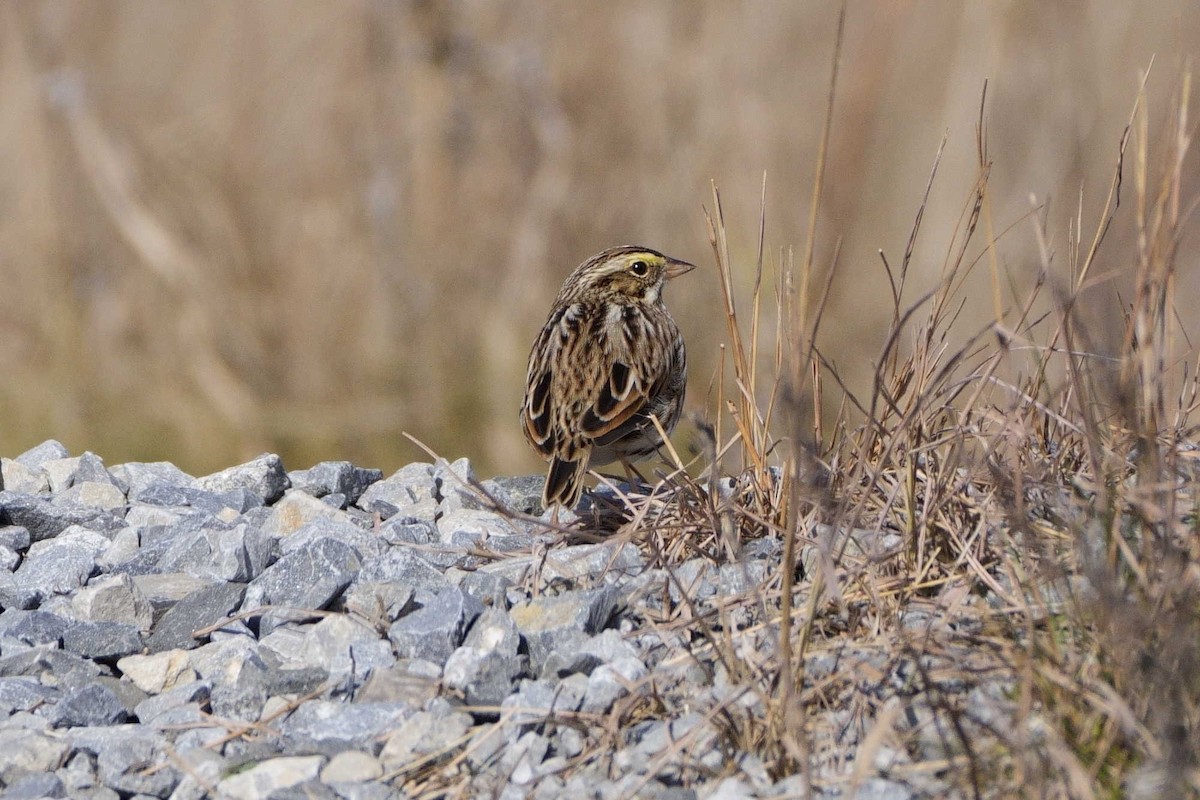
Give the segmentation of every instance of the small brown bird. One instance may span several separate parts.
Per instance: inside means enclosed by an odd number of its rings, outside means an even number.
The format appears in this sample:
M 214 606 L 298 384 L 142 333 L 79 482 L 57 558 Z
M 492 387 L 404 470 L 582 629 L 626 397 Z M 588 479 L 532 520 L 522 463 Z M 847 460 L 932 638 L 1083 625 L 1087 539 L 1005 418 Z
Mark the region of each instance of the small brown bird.
M 568 276 L 530 353 L 521 420 L 526 439 L 550 465 L 543 493 L 543 506 L 575 507 L 588 468 L 618 460 L 623 463 L 654 453 L 663 442 L 651 418 L 652 414 L 669 434 L 681 416 L 686 382 L 686 355 L 683 337 L 662 300 L 664 282 L 692 270 L 695 266 L 644 247 L 623 246 L 607 250 L 585 261 Z

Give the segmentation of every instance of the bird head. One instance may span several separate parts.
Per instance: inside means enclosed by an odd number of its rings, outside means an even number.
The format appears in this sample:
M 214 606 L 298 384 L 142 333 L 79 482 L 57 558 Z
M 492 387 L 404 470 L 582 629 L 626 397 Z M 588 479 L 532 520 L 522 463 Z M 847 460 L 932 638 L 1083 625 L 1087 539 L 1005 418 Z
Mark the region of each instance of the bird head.
M 696 267 L 691 263 L 671 258 L 648 248 L 632 246 L 622 246 L 607 250 L 593 257 L 578 267 L 567 280 L 560 298 L 564 301 L 573 301 L 584 293 L 598 293 L 609 298 L 618 298 L 628 302 L 660 303 L 662 289 L 666 281 L 684 274 Z

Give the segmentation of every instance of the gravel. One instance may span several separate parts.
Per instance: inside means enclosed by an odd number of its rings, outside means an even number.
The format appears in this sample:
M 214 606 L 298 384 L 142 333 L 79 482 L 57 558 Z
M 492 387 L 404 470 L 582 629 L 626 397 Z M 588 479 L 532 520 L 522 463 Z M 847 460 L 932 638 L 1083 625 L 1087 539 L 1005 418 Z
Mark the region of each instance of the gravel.
M 185 798 L 402 797 L 406 781 L 431 779 L 435 765 L 460 779 L 468 797 L 780 797 L 804 783 L 789 775 L 774 783 L 756 756 L 731 752 L 722 724 L 751 712 L 712 659 L 698 665 L 678 624 L 663 609 L 690 597 L 693 613 L 755 591 L 780 548 L 768 546 L 724 568 L 699 559 L 677 566 L 673 579 L 626 537 L 568 545 L 537 521 L 540 478 L 523 476 L 478 482 L 468 461 L 408 465 L 391 475 L 337 461 L 289 472 L 274 454 L 197 479 L 166 462 L 108 466 L 92 452 L 76 456 L 51 440 L 0 465 L 0 797 Z M 903 799 L 927 794 L 891 775 L 863 781 L 860 796 Z M 815 653 L 809 673 L 822 676 L 853 668 L 862 658 Z M 979 702 L 1004 703 L 1004 692 L 974 692 Z M 904 624 L 926 633 L 938 620 L 912 618 Z M 929 710 L 913 701 L 906 718 L 921 722 Z M 879 662 L 870 669 L 890 676 L 900 665 Z

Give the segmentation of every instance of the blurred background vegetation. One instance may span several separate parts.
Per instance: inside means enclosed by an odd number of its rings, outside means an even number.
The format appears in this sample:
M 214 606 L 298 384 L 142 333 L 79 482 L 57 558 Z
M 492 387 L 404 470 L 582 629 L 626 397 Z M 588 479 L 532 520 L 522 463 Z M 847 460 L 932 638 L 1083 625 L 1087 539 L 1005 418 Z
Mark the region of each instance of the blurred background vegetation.
M 641 243 L 702 265 L 667 295 L 692 354 L 690 409 L 707 412 L 725 323 L 700 206 L 711 205 L 710 180 L 720 185 L 735 260 L 750 285 L 764 171 L 769 260 L 804 242 L 839 7 L 833 2 L 416 2 L 403 0 L 203 2 L 29 0 L 0 4 L 0 453 L 10 457 L 50 436 L 108 461 L 168 459 L 199 475 L 266 451 L 281 453 L 290 469 L 333 458 L 391 470 L 422 454 L 401 435 L 407 430 L 447 457 L 470 456 L 483 474 L 540 470 L 515 424 L 528 348 L 564 276 L 585 257 L 614 243 Z M 838 246 L 840 268 L 820 342 L 854 387 L 867 381 L 891 303 L 878 251 L 899 263 L 942 136 L 949 136 L 912 271 L 933 286 L 976 175 L 976 123 L 986 78 L 991 214 L 1007 280 L 1029 283 L 1039 265 L 1033 218 L 1044 221 L 1059 251 L 1081 207 L 1087 231 L 1095 227 L 1142 74 L 1155 58 L 1148 91 L 1152 117 L 1162 119 L 1181 63 L 1200 48 L 1200 12 L 1193 1 L 897 2 L 849 3 L 816 261 L 826 270 Z M 1102 261 L 1094 293 L 1119 336 L 1121 300 L 1130 266 Z M 962 316 L 970 329 L 991 319 L 994 301 L 987 269 Z M 1177 294 L 1200 300 L 1190 274 Z M 1181 264 L 1195 259 L 1197 244 L 1184 240 Z

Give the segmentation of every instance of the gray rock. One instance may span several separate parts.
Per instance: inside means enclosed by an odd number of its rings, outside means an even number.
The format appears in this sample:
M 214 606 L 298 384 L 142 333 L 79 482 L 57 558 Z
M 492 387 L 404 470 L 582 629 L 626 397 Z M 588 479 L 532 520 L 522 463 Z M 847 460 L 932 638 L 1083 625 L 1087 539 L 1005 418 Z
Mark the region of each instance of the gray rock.
M 396 650 L 397 655 L 402 658 L 418 658 L 443 664 L 450 655 L 462 642 L 465 631 L 483 610 L 482 603 L 456 587 L 448 586 L 436 595 L 428 604 L 400 619 L 390 627 L 388 635 Z
M 323 666 L 306 666 L 294 668 L 281 668 L 270 664 L 271 667 L 264 677 L 265 684 L 268 692 L 271 696 L 286 695 L 308 695 L 317 691 L 329 682 L 329 671 Z
M 42 773 L 40 774 L 30 774 L 22 777 L 7 786 L 1 796 L 5 800 L 35 800 L 39 798 L 61 798 L 65 796 L 65 789 L 62 779 L 53 773 Z
M 336 790 L 315 778 L 273 791 L 269 796 L 270 800 L 345 800 Z
M 356 504 L 362 510 L 378 515 L 385 520 L 395 516 L 408 521 L 434 521 L 437 511 L 437 485 L 434 478 L 433 464 L 413 463 L 404 467 L 388 478 L 375 482 L 364 491 Z
M 38 468 L 32 468 L 14 460 L 6 458 L 0 458 L 0 490 L 6 489 L 13 492 L 29 494 L 37 494 L 49 491 L 49 481 L 45 473 Z
M 114 726 L 77 729 L 70 732 L 69 741 L 76 751 L 90 753 L 96 756 L 98 778 L 100 783 L 126 797 L 138 794 L 157 797 L 167 797 L 180 779 L 179 773 L 167 757 L 165 739 L 159 732 L 136 726 Z
M 0 714 L 7 715 L 11 714 L 15 711 L 31 711 L 45 704 L 55 702 L 60 694 L 58 690 L 51 687 L 43 686 L 36 678 L 22 676 L 0 678 Z
M 378 536 L 389 545 L 416 545 L 424 547 L 440 542 L 440 536 L 436 524 L 430 520 L 415 520 L 399 516 L 393 516 L 381 525 L 378 530 Z
M 100 622 L 78 621 L 68 626 L 63 633 L 62 644 L 64 650 L 95 661 L 112 662 L 122 657 L 141 652 L 144 646 L 138 625 L 116 622 Z
M 308 629 L 303 638 L 303 663 L 309 666 L 319 667 L 328 673 L 328 678 L 336 684 L 342 683 L 346 676 L 355 673 L 355 664 L 352 651 L 353 645 L 371 642 L 381 642 L 380 635 L 373 629 L 346 616 L 338 615 L 324 618 Z
M 502 726 L 487 724 L 476 727 L 465 749 L 466 762 L 475 773 L 494 772 L 495 764 L 509 743 Z
M 349 545 L 354 548 L 364 562 L 380 557 L 387 550 L 387 545 L 377 534 L 365 530 L 353 523 L 345 512 L 330 509 L 333 516 L 315 519 L 305 524 L 279 540 L 280 553 L 284 555 L 310 546 L 319 539 L 328 537 Z M 309 502 L 320 502 L 308 497 Z
M 123 487 L 131 501 L 140 500 L 142 493 L 154 485 L 184 487 L 195 487 L 196 479 L 169 462 L 132 462 L 115 466 L 109 472 L 119 485 Z
M 470 706 L 496 706 L 514 690 L 514 682 L 524 671 L 524 660 L 519 656 L 520 635 L 508 615 L 494 608 L 489 608 L 482 613 L 471 628 L 462 646 L 455 650 L 446 661 L 443 674 L 443 686 L 461 692 Z
M 190 496 L 185 486 L 172 483 L 153 481 L 142 486 L 135 490 L 130 491 L 129 498 L 133 503 L 158 507 L 184 507 L 190 505 Z
M 498 769 L 509 776 L 509 785 L 514 789 L 530 786 L 537 777 L 540 771 L 539 767 L 545 760 L 551 744 L 547 737 L 533 731 L 527 731 L 500 755 Z M 507 792 L 510 796 L 516 792 Z
M 112 483 L 92 481 L 81 481 L 73 484 L 68 488 L 54 496 L 52 502 L 57 506 L 92 508 L 111 512 L 118 517 L 123 517 L 126 504 L 126 496 Z
M 168 572 L 139 575 L 131 575 L 131 579 L 139 592 L 144 595 L 149 602 L 156 618 L 192 592 L 217 583 L 212 579 L 201 578 L 183 573 L 174 573 Z
M 579 643 L 572 642 L 569 646 L 554 650 L 547 658 L 542 668 L 542 677 L 551 678 L 563 678 L 571 674 L 578 673 L 588 675 L 599 665 L 611 663 L 620 658 L 637 659 L 636 650 L 616 631 L 610 629 Z
M 694 558 L 673 568 L 669 577 L 663 571 L 665 582 L 672 601 L 677 604 L 682 602 L 686 599 L 692 602 L 707 600 L 717 593 L 717 566 L 706 558 Z
M 305 749 L 330 755 L 347 750 L 362 749 L 365 743 L 372 743 L 384 733 L 399 728 L 417 710 L 410 705 L 400 702 L 383 703 L 369 702 L 344 703 L 321 700 L 312 700 L 302 704 L 287 719 L 281 727 L 284 739 L 292 749 Z
M 704 715 L 696 712 L 689 712 L 675 719 L 653 721 L 643 733 L 635 748 L 647 759 L 669 751 L 681 741 L 687 741 L 689 750 L 696 753 L 701 753 L 711 749 L 718 736 L 718 731 L 706 721 Z
M 257 721 L 269 693 L 268 676 L 270 668 L 259 655 L 257 643 L 245 636 L 208 644 L 191 653 L 191 665 L 200 677 L 211 685 L 210 700 L 213 716 L 242 721 Z
M 21 561 L 20 555 L 14 550 L 6 546 L 0 545 L 0 571 L 11 572 L 17 568 Z
M 259 649 L 264 658 L 282 665 L 296 665 L 305 663 L 307 654 L 305 648 L 305 639 L 307 632 L 313 627 L 312 623 L 299 623 L 278 627 L 268 634 L 258 638 Z
M 393 652 L 390 640 L 379 639 L 373 641 L 357 642 L 351 645 L 350 657 L 353 668 L 353 673 L 356 683 L 361 683 L 378 671 L 392 668 L 398 661 Z
M 718 591 L 720 595 L 728 597 L 761 590 L 763 584 L 775 568 L 769 562 L 758 560 L 724 564 L 719 567 Z
M 165 572 L 182 572 L 201 578 L 224 581 L 246 582 L 255 576 L 248 544 L 251 528 L 244 523 L 231 527 L 206 527 L 199 530 L 183 533 L 169 546 L 158 561 L 158 569 Z
M 351 783 L 341 782 L 330 786 L 337 794 L 338 800 L 396 800 L 403 797 L 397 790 L 387 783 L 379 781 L 358 783 Z
M 212 715 L 218 719 L 245 722 L 255 722 L 259 720 L 269 694 L 266 684 L 265 672 L 259 673 L 252 669 L 245 669 L 236 684 L 217 684 L 212 687 L 209 700 Z
M 22 610 L 10 608 L 0 614 L 0 641 L 9 640 L 32 646 L 47 644 L 54 646 L 60 645 L 63 633 L 71 621 L 61 616 L 42 610 Z
M 503 506 L 521 514 L 532 516 L 538 516 L 542 513 L 541 498 L 545 480 L 545 475 L 528 475 L 515 477 L 498 477 L 483 482 L 482 487 L 486 491 Z
M 583 710 L 596 713 L 606 713 L 616 700 L 629 693 L 631 687 L 635 686 L 649 673 L 646 667 L 639 659 L 622 657 L 596 667 L 587 678 L 586 692 L 581 706 Z
M 361 568 L 361 558 L 351 546 L 330 537 L 322 537 L 311 542 L 306 546 L 286 554 L 266 570 L 247 587 L 243 608 L 248 610 L 270 605 L 302 609 L 323 609 L 347 587 Z M 265 613 L 260 620 L 260 631 L 265 634 L 286 619 L 284 615 Z
M 159 619 L 146 642 L 148 649 L 153 653 L 174 649 L 189 649 L 197 647 L 201 642 L 192 636 L 194 631 L 207 628 L 231 614 L 242 602 L 246 588 L 245 584 L 235 583 L 215 583 L 193 591 L 173 606 Z
M 419 660 L 401 660 L 391 667 L 374 670 L 365 684 L 357 693 L 356 702 L 390 702 L 401 703 L 415 708 L 422 707 L 438 695 L 441 672 L 440 666 L 431 662 Z
M 177 745 L 172 754 L 173 761 L 179 766 L 182 775 L 178 784 L 170 795 L 170 800 L 207 800 L 213 796 L 213 788 L 220 782 L 229 764 L 217 753 L 202 746 L 190 747 L 181 747 Z
M 414 609 L 414 593 L 412 588 L 389 582 L 362 582 L 356 581 L 349 588 L 343 597 L 342 604 L 344 609 L 375 625 L 389 624 Z
M 128 526 L 114 533 L 109 545 L 97 559 L 97 566 L 100 572 L 106 573 L 125 574 L 129 573 L 117 570 L 118 566 L 138 556 L 141 543 L 141 533 L 139 529 Z
M 263 505 L 263 499 L 248 488 L 238 487 L 223 491 L 212 491 L 192 486 L 179 486 L 164 484 L 152 484 L 138 495 L 138 503 L 171 507 L 183 506 L 205 511 L 215 515 L 221 515 L 230 512 L 240 514 Z
M 21 526 L 27 529 L 33 542 L 54 538 L 73 526 L 80 526 L 99 533 L 113 534 L 126 525 L 121 518 L 106 510 L 87 506 L 53 503 L 49 498 L 0 490 L 0 524 Z
M 95 677 L 94 682 L 101 684 L 109 688 L 120 701 L 127 712 L 132 715 L 134 708 L 148 697 L 148 694 L 131 683 L 108 674 Z
M 178 533 L 177 526 L 184 520 L 195 519 L 200 521 L 188 529 L 198 529 L 216 518 L 211 513 L 182 506 L 163 507 L 136 502 L 129 504 L 125 516 L 127 526 L 138 528 L 140 537 L 144 539 L 147 545 L 163 538 L 174 538 Z M 141 537 L 140 533 L 144 530 L 146 535 Z
M 34 593 L 20 586 L 12 573 L 5 571 L 0 571 L 0 608 L 30 609 L 36 606 L 39 599 Z
M 38 604 L 53 594 L 66 594 L 84 585 L 96 569 L 97 558 L 108 546 L 108 539 L 98 533 L 72 526 L 52 540 L 38 541 L 31 545 L 22 564 L 13 575 L 16 587 L 22 601 L 19 605 L 26 608 L 30 604 Z
M 54 495 L 62 492 L 74 484 L 79 463 L 79 457 L 68 457 L 46 459 L 41 465 L 41 471 L 47 476 L 49 484 L 49 491 Z
M 502 576 L 474 570 L 464 570 L 453 568 L 446 570 L 445 576 L 451 583 L 460 587 L 463 591 L 479 600 L 486 605 L 492 605 L 502 608 L 507 608 L 506 593 L 512 586 L 512 582 Z
M 417 759 L 453 746 L 464 740 L 473 723 L 469 714 L 444 710 L 434 711 L 422 711 L 415 714 L 387 738 L 379 757 L 384 769 L 390 771 L 404 767 Z
M 571 727 L 563 727 L 558 733 L 556 740 L 556 748 L 559 753 L 569 758 L 574 759 L 584 752 L 587 742 L 585 735 L 577 728 Z
M 423 597 L 428 598 L 435 594 L 444 590 L 449 584 L 443 574 L 424 559 L 412 551 L 404 548 L 392 548 L 380 557 L 369 561 L 363 566 L 356 579 L 356 583 L 391 583 L 412 589 L 419 600 Z
M 188 511 L 186 515 L 173 515 L 173 520 L 170 524 L 141 526 L 134 526 L 138 533 L 139 547 L 132 555 L 117 561 L 107 571 L 116 574 L 128 574 L 134 577 L 159 572 L 171 572 L 159 563 L 168 550 L 182 538 L 194 533 L 207 525 L 224 526 L 206 512 Z M 112 561 L 106 553 L 99 563 Z
M 85 587 L 76 592 L 71 601 L 72 608 L 79 619 L 87 621 L 111 621 L 131 624 L 144 631 L 148 631 L 153 623 L 153 609 L 149 600 L 141 591 L 130 576 L 122 574 L 93 580 Z
M 9 785 L 27 775 L 54 772 L 62 765 L 69 751 L 69 744 L 59 738 L 30 731 L 3 727 L 0 731 L 0 752 L 5 756 L 0 759 L 0 782 Z
M 0 677 L 28 676 L 38 679 L 42 684 L 70 689 L 84 685 L 102 672 L 102 668 L 94 662 L 55 648 L 55 645 L 44 645 L 5 655 L 0 657 Z
M 84 727 L 117 725 L 129 719 L 129 714 L 121 698 L 108 686 L 99 682 L 92 682 L 65 694 L 55 705 L 50 713 L 50 721 L 57 727 Z
M 233 800 L 260 800 L 269 796 L 274 797 L 276 792 L 316 779 L 325 760 L 323 756 L 285 756 L 268 759 L 222 779 L 217 786 L 217 796 Z
M 368 469 L 357 467 L 346 461 L 321 462 L 307 470 L 294 471 L 288 474 L 293 487 L 317 498 L 335 494 L 343 495 L 346 503 L 354 505 L 368 487 L 382 479 L 382 471 L 375 469 Z
M 508 696 L 501 704 L 501 716 L 508 720 L 506 728 L 515 730 L 517 735 L 523 734 L 534 726 L 540 725 L 553 714 L 557 713 L 570 715 L 579 709 L 582 696 L 577 690 L 578 684 L 572 682 L 560 684 L 541 680 L 535 681 L 523 680 L 518 691 Z
M 214 628 L 210 634 L 210 641 L 215 642 L 231 639 L 256 639 L 257 633 L 246 622 L 239 618 L 226 620 L 219 624 L 219 627 Z
M 636 545 L 628 543 L 610 543 L 587 545 L 579 545 L 552 550 L 544 556 L 529 556 L 505 559 L 479 567 L 481 571 L 501 576 L 516 584 L 523 582 L 528 575 L 536 573 L 547 583 L 557 580 L 568 581 L 591 581 L 602 575 L 614 579 L 621 576 L 636 575 L 644 570 L 644 562 Z
M 555 596 L 542 596 L 512 607 L 510 613 L 517 628 L 527 643 L 532 667 L 540 672 L 548 656 L 557 649 L 570 645 L 598 632 L 606 626 L 615 612 L 620 595 L 618 590 L 611 586 L 600 589 L 574 591 Z
M 65 446 L 56 440 L 50 439 L 28 450 L 16 457 L 15 461 L 27 467 L 36 469 L 42 467 L 47 461 L 69 457 L 69 452 Z
M 196 484 L 200 488 L 219 493 L 244 488 L 256 494 L 266 506 L 272 504 L 281 497 L 290 484 L 281 460 L 276 454 L 264 454 L 249 462 L 197 479 Z
M 235 684 L 240 680 L 242 671 L 248 668 L 263 675 L 269 669 L 259 654 L 259 643 L 246 637 L 239 637 L 218 642 L 211 642 L 200 647 L 191 652 L 189 658 L 190 665 L 202 679 L 210 681 L 214 685 Z
M 727 777 L 718 783 L 711 793 L 707 795 L 708 800 L 751 800 L 757 796 L 752 787 L 737 777 Z M 856 794 L 856 797 L 862 796 Z
M 0 545 L 9 548 L 14 551 L 22 552 L 28 549 L 32 540 L 29 532 L 25 527 L 9 525 L 0 527 Z
M 437 523 L 440 539 L 444 545 L 457 548 L 468 548 L 482 545 L 492 539 L 512 537 L 523 532 L 499 514 L 490 511 L 465 508 L 455 508 L 444 513 Z
M 64 788 L 74 796 L 84 796 L 84 793 L 97 787 L 97 770 L 94 756 L 86 752 L 80 751 L 71 756 L 63 767 L 59 768 L 56 773 L 63 782 Z
M 911 788 L 900 782 L 878 777 L 865 778 L 858 786 L 854 797 L 864 800 L 912 800 L 916 795 Z
M 444 514 L 466 509 L 472 510 L 483 509 L 488 506 L 487 498 L 481 495 L 474 487 L 476 479 L 468 458 L 461 458 L 450 464 L 442 460 L 435 464 L 432 473 L 436 488 L 435 495 L 439 501 L 440 512 Z
M 125 490 L 105 466 L 103 460 L 94 453 L 86 451 L 79 458 L 75 479 L 75 483 L 87 482 L 109 484 L 121 489 L 123 495 Z
M 223 746 L 226 742 L 228 733 L 225 728 L 214 723 L 207 726 L 199 726 L 177 733 L 173 743 L 178 751 L 196 748 L 214 748 L 217 752 L 221 752 Z M 232 758 L 234 754 L 232 750 L 228 755 Z
M 168 709 L 147 720 L 140 720 L 141 724 L 153 730 L 175 733 L 182 729 L 194 729 L 204 727 L 211 723 L 211 716 L 206 708 L 199 703 L 189 703 Z

